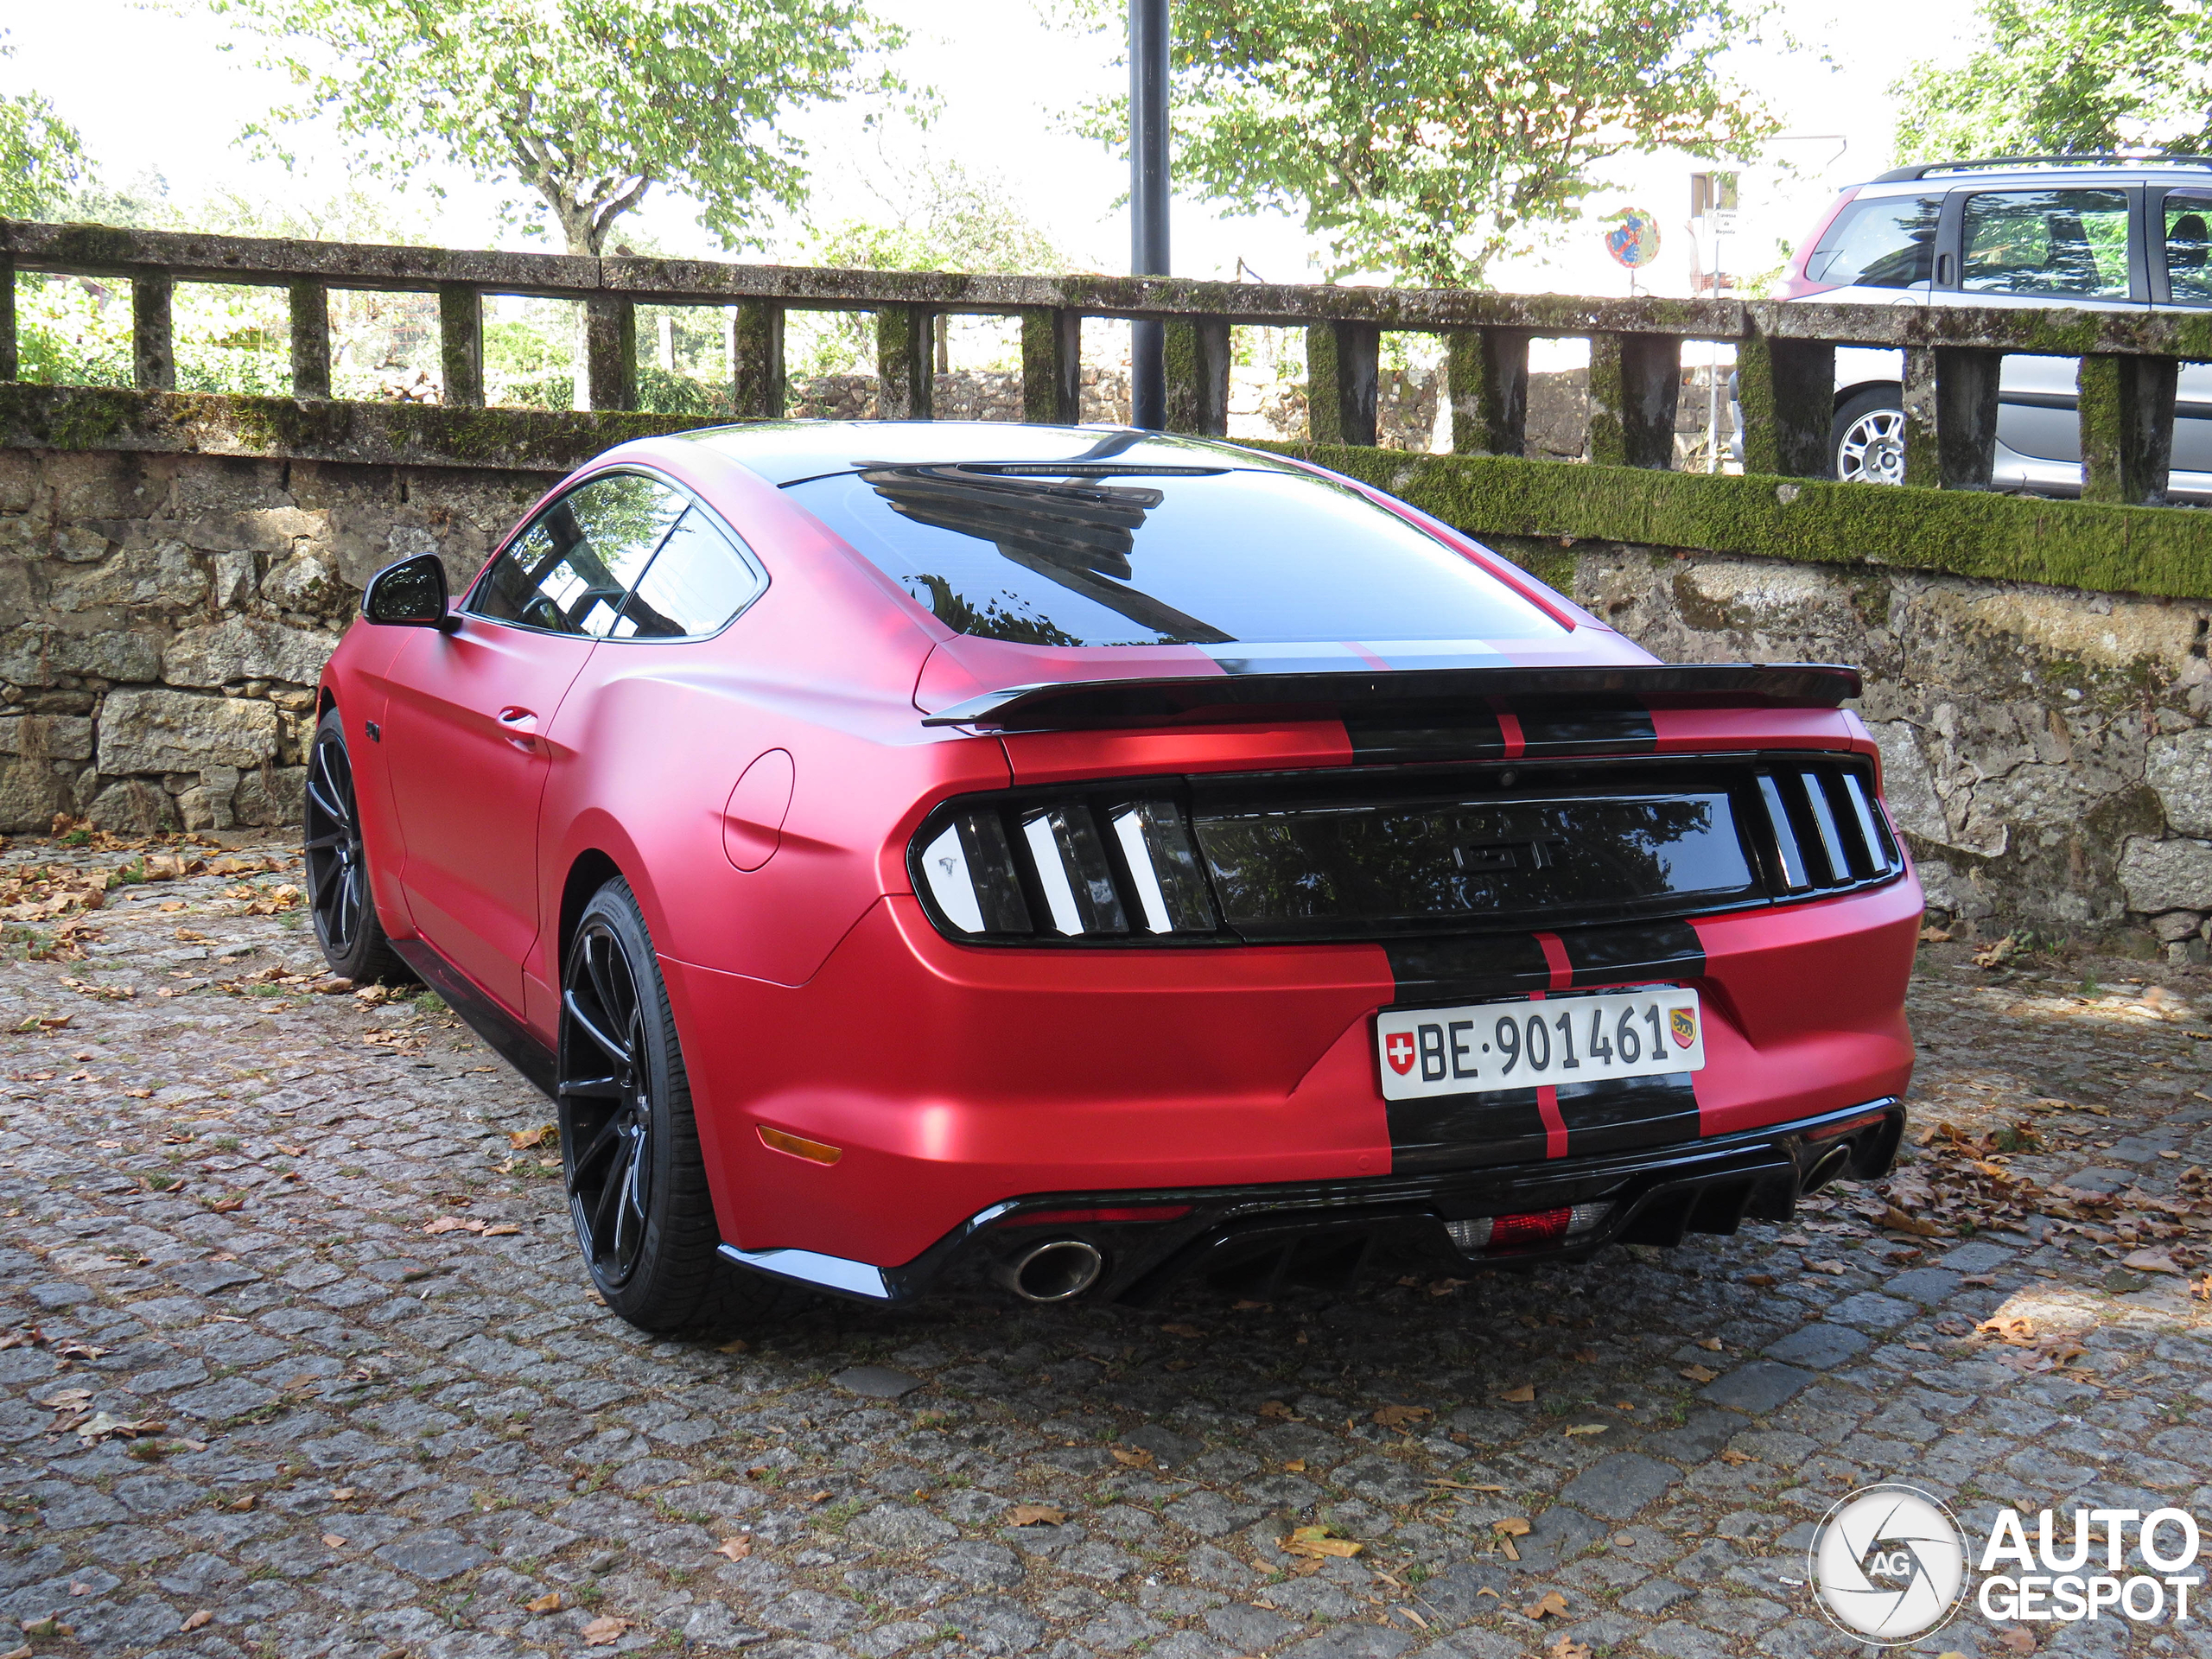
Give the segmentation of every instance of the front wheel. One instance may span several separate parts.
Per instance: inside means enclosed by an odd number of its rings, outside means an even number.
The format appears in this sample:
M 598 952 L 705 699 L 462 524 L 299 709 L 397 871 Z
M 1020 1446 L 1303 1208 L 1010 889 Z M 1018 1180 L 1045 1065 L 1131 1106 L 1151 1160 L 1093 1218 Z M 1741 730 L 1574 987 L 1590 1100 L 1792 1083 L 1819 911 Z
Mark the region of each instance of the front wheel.
M 706 1180 L 684 1066 L 668 999 L 645 921 L 626 882 L 618 878 L 603 885 L 586 906 L 568 945 L 563 971 L 557 1058 L 557 1107 L 566 1188 L 574 1225 L 593 1283 L 610 1309 L 634 1325 L 654 1333 L 719 1330 L 760 1322 L 804 1300 L 804 1296 L 720 1257 L 721 1236 Z
M 1830 450 L 1832 474 L 1839 480 L 1901 486 L 1905 480 L 1905 418 L 1898 393 L 1887 388 L 1874 388 L 1855 395 L 1839 408 L 1832 425 Z
M 412 977 L 391 947 L 378 919 L 365 855 L 353 779 L 340 713 L 334 707 L 323 714 L 315 729 L 304 789 L 303 833 L 306 882 L 317 941 L 332 971 L 358 983 L 404 982 Z

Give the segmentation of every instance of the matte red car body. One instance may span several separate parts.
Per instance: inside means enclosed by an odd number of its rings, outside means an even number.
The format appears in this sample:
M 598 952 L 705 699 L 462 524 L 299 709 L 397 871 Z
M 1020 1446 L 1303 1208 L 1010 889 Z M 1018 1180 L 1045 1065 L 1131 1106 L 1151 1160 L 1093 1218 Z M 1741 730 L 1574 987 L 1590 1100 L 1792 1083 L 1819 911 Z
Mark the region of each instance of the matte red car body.
M 556 1039 L 563 922 L 607 873 L 627 878 L 652 933 L 672 1003 L 722 1236 L 745 1249 L 799 1249 L 887 1267 L 909 1262 L 988 1205 L 1020 1194 L 1262 1184 L 1388 1174 L 1393 1159 L 1370 1029 L 1394 983 L 1381 946 L 1359 943 L 1099 951 L 964 946 L 940 934 L 912 891 L 907 847 L 931 808 L 954 794 L 1094 777 L 1344 766 L 1352 752 L 1342 721 L 1324 718 L 1161 728 L 986 735 L 922 724 L 921 715 L 1008 684 L 1209 671 L 1192 647 L 1040 648 L 953 633 L 774 485 L 708 442 L 665 438 L 625 445 L 582 471 L 647 467 L 715 507 L 767 569 L 768 588 L 722 634 L 694 642 L 596 641 L 541 634 L 463 615 L 453 632 L 354 624 L 329 663 L 322 692 L 345 715 L 379 919 L 394 940 L 423 939 L 543 1044 Z M 1700 920 L 1708 1061 L 1695 1084 L 1707 1135 L 1815 1116 L 1903 1092 L 1913 1060 L 1901 1002 L 1923 902 L 1910 872 L 1874 890 Z M 1876 756 L 1858 717 L 1844 710 L 1659 709 L 1657 751 L 1816 748 Z M 1560 621 L 1555 636 L 1504 645 L 1532 664 L 1654 662 L 1647 653 L 1512 566 L 1375 492 L 1362 491 L 1436 531 Z M 762 1125 L 842 1148 L 833 1166 L 768 1148 Z

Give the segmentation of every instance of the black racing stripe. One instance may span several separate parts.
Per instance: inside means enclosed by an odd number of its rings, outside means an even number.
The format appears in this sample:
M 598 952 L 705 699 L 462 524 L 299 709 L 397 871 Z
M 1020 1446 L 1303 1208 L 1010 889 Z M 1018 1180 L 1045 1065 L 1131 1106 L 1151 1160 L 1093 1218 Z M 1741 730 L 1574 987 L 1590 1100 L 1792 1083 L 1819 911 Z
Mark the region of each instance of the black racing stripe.
M 1601 1154 L 1697 1137 L 1700 1125 L 1692 1073 L 1683 1072 L 1660 1076 L 1560 1085 L 1557 1090 L 1558 1108 L 1567 1128 L 1567 1155 Z
M 1548 961 L 1534 934 L 1518 933 L 1464 938 L 1394 939 L 1382 941 L 1395 983 L 1395 1004 L 1472 1001 L 1521 995 L 1548 988 L 1552 981 Z
M 1527 756 L 1649 752 L 1656 748 L 1656 729 L 1649 710 L 1640 705 L 1624 702 L 1611 707 L 1594 707 L 1580 701 L 1571 706 L 1515 708 Z
M 1577 988 L 1654 978 L 1678 979 L 1700 977 L 1705 971 L 1707 957 L 1694 928 L 1686 921 L 1675 919 L 1623 925 L 1565 930 L 1558 933 L 1573 970 L 1572 985 Z
M 1388 1106 L 1394 1173 L 1543 1160 L 1547 1155 L 1547 1130 L 1536 1103 L 1535 1089 L 1392 1102 Z
M 1503 759 L 1507 753 L 1502 728 L 1494 712 L 1460 705 L 1401 705 L 1364 709 L 1347 708 L 1342 715 L 1356 763 L 1403 762 Z

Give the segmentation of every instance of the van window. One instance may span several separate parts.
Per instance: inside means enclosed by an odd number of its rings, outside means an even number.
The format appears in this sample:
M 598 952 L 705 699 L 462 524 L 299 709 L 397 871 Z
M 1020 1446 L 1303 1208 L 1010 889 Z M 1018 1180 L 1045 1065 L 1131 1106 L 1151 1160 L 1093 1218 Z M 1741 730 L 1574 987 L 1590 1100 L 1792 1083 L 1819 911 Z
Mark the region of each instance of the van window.
M 1942 202 L 1940 196 L 1861 200 L 1848 204 L 1822 234 L 1804 270 L 1807 280 L 1830 285 L 1901 289 L 1931 279 L 1934 245 Z
M 2212 195 L 2191 195 L 2169 194 L 2164 200 L 2164 259 L 2171 301 L 2179 304 L 2212 304 Z
M 1967 292 L 2124 300 L 2128 296 L 2127 254 L 2128 198 L 2125 191 L 2111 189 L 2041 189 L 1976 193 L 1967 197 L 1963 215 L 1961 289 Z

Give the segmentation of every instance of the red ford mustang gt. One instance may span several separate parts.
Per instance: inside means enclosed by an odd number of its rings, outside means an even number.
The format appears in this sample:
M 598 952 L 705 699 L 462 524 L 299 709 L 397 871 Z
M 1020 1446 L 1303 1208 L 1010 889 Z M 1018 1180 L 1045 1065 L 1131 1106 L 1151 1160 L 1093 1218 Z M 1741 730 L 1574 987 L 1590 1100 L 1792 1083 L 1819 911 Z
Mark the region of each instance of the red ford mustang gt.
M 1386 1233 L 1470 1261 L 1567 1255 L 1788 1217 L 1799 1194 L 1890 1166 L 1913 1054 L 1902 1004 L 1923 899 L 1886 815 L 1848 668 L 1665 665 L 1503 560 L 1393 498 L 1319 469 L 1224 444 L 1128 431 L 998 425 L 779 423 L 644 440 L 603 454 L 540 503 L 454 605 L 435 555 L 382 571 L 323 677 L 305 818 L 314 918 L 333 968 L 360 980 L 412 970 L 557 1101 L 567 1192 L 592 1278 L 612 1308 L 651 1331 L 764 1318 L 800 1288 L 886 1301 L 992 1278 L 1027 1299 L 1148 1299 L 1190 1273 L 1251 1287 L 1344 1279 Z

